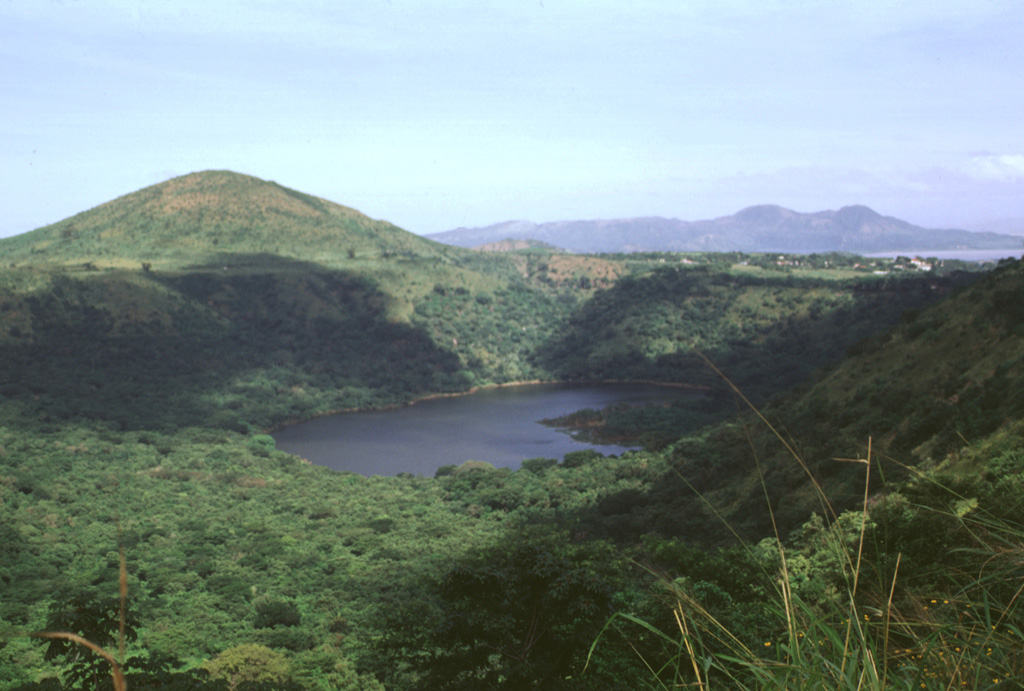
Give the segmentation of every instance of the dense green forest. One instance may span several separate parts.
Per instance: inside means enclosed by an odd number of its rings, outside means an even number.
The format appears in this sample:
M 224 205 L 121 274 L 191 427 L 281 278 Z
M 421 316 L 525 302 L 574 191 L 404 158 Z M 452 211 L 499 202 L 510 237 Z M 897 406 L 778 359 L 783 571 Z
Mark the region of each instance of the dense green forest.
M 0 245 L 0 687 L 26 689 L 112 689 L 109 662 L 66 639 L 32 636 L 45 630 L 76 633 L 114 655 L 133 688 L 462 689 L 632 689 L 704 684 L 728 688 L 1001 688 L 1024 680 L 1018 596 L 1024 498 L 1022 358 L 1024 267 L 1009 260 L 989 272 L 956 263 L 919 272 L 903 262 L 839 255 L 567 255 L 545 247 L 487 254 L 438 245 L 324 200 L 231 172 L 178 177 Z M 401 405 L 422 397 L 517 381 L 648 380 L 694 387 L 707 395 L 674 406 L 580 412 L 575 421 L 597 434 L 643 442 L 645 449 L 610 457 L 594 451 L 525 460 L 517 471 L 472 462 L 444 467 L 433 477 L 367 477 L 320 468 L 275 449 L 269 430 L 332 411 Z

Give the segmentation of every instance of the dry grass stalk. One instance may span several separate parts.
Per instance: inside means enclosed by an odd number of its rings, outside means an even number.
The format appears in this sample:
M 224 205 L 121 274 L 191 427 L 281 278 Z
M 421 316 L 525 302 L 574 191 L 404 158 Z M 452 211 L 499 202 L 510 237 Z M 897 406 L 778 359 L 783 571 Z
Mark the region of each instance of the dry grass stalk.
M 118 662 L 113 655 L 97 645 L 79 635 L 67 632 L 38 632 L 31 635 L 39 638 L 58 639 L 68 640 L 83 646 L 99 655 L 110 663 L 111 667 L 111 674 L 115 691 L 126 691 L 127 687 L 123 672 Z
M 38 638 L 67 640 L 82 646 L 92 651 L 107 661 L 111 666 L 111 674 L 115 691 L 127 691 L 127 685 L 121 665 L 115 657 L 100 646 L 77 634 L 66 632 L 37 632 L 30 635 Z M 125 550 L 123 544 L 121 523 L 118 516 L 117 521 L 119 558 L 119 635 L 118 639 L 119 657 L 122 662 L 125 658 L 125 646 L 127 615 L 127 574 Z

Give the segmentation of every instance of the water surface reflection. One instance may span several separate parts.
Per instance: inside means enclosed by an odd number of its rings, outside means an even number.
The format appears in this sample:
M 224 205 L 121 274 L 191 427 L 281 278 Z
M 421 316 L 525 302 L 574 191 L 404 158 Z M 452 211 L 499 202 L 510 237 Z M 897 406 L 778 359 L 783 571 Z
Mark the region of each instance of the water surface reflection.
M 368 475 L 396 475 L 403 472 L 432 476 L 438 467 L 470 460 L 485 461 L 499 467 L 518 467 L 523 460 L 536 457 L 561 458 L 565 453 L 593 447 L 606 454 L 619 454 L 630 447 L 608 445 L 596 446 L 572 440 L 567 434 L 540 424 L 539 420 L 556 417 L 585 408 L 601 408 L 617 402 L 636 403 L 667 401 L 695 394 L 680 388 L 634 383 L 628 384 L 540 384 L 485 389 L 470 395 L 427 400 L 411 406 L 390 410 L 338 414 L 291 426 L 274 434 L 279 449 L 331 468 Z

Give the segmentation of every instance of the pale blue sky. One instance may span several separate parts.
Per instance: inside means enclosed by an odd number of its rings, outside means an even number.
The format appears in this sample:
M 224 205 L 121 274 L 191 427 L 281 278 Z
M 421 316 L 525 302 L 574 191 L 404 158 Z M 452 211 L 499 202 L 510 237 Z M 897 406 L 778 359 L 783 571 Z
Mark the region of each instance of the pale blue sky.
M 512 219 L 545 221 L 654 215 L 696 220 L 731 214 L 748 205 L 771 202 L 806 212 L 859 203 L 926 226 L 949 227 L 1024 214 L 1024 12 L 1018 0 L 755 1 L 371 0 L 268 2 L 233 0 L 0 0 L 0 237 L 25 232 L 175 175 L 212 168 L 236 170 L 330 199 L 421 234 Z

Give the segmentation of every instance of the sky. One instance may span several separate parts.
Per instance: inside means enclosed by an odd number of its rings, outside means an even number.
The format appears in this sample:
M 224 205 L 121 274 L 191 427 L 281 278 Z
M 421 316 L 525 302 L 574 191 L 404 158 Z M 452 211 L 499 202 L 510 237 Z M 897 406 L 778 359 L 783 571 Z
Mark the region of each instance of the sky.
M 0 0 L 0 238 L 20 234 L 177 175 L 208 169 L 231 169 L 329 199 L 420 234 L 518 219 L 537 221 L 658 216 L 692 221 L 726 216 L 753 204 L 772 203 L 806 213 L 856 204 L 927 227 L 976 227 L 980 222 L 1024 216 L 1024 14 L 1018 0 L 659 0 L 245 0 Z

